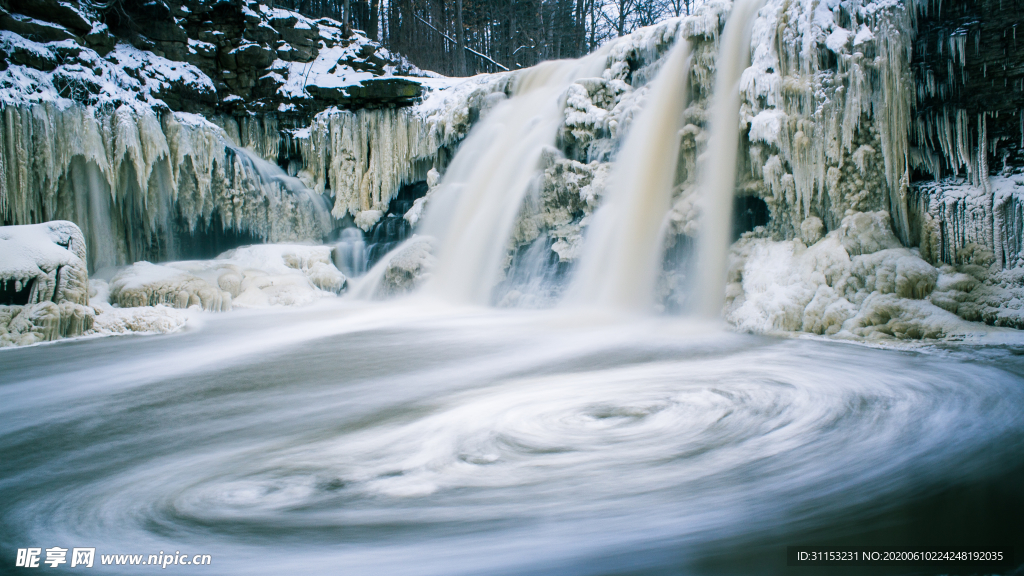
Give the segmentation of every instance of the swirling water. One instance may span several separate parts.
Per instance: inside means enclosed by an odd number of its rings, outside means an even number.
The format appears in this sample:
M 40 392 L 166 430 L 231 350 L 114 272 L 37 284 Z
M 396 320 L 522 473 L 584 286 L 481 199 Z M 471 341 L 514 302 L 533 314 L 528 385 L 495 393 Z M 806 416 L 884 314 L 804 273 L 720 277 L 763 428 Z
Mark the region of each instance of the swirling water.
M 810 543 L 879 544 L 1017 544 L 1024 541 L 1019 481 L 1024 455 L 1024 362 L 1013 346 L 896 350 L 808 339 L 779 339 L 730 333 L 715 325 L 679 319 L 600 316 L 593 312 L 440 308 L 415 302 L 374 304 L 339 301 L 309 309 L 210 316 L 202 326 L 176 335 L 70 341 L 0 352 L 0 551 L 6 571 L 17 547 L 95 546 L 98 554 L 211 553 L 211 566 L 170 566 L 170 572 L 214 574 L 592 574 L 785 573 L 785 546 Z M 91 572 L 145 573 L 152 570 L 97 565 Z

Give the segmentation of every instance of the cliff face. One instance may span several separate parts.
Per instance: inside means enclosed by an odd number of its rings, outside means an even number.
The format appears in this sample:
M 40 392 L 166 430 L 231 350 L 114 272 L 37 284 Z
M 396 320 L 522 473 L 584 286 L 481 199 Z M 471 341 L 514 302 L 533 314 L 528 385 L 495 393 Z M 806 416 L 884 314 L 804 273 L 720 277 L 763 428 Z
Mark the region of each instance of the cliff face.
M 1024 23 L 1024 0 L 923 0 L 918 7 L 916 39 L 914 43 L 914 68 L 917 102 L 913 130 L 915 144 L 921 148 L 915 162 L 918 169 L 937 178 L 945 176 L 965 176 L 977 183 L 985 169 L 996 171 L 1024 168 L 1024 32 L 1017 38 L 1019 24 Z
M 322 241 L 344 216 L 367 212 L 360 221 L 367 228 L 380 217 L 403 184 L 424 178 L 444 144 L 457 140 L 465 130 L 434 138 L 422 116 L 409 111 L 428 89 L 448 84 L 415 69 L 363 35 L 329 19 L 311 20 L 300 15 L 241 0 L 120 0 L 101 12 L 92 3 L 72 1 L 3 0 L 0 4 L 0 210 L 3 224 L 32 224 L 60 217 L 77 222 L 90 242 L 90 267 L 205 255 L 188 251 L 198 237 L 226 235 L 238 242 L 296 240 Z
M 1019 0 L 957 0 L 941 2 L 926 0 L 917 4 L 917 26 L 913 62 L 916 104 L 911 132 L 910 160 L 917 180 L 910 193 L 911 239 L 926 259 L 961 279 L 954 296 L 938 302 L 942 307 L 969 319 L 1021 326 L 1019 305 L 1014 303 L 1022 293 L 1024 262 L 1024 36 L 1018 41 L 1016 28 L 1024 19 L 1024 3 Z M 975 301 L 980 293 L 985 304 L 979 308 Z
M 453 82 L 421 73 L 354 30 L 243 0 L 123 0 L 106 14 L 70 1 L 0 0 L 0 100 L 0 175 L 4 183 L 0 204 L 5 224 L 27 224 L 61 217 L 77 222 L 91 245 L 90 266 L 184 257 L 176 248 L 217 227 L 248 240 L 324 240 L 343 226 L 371 227 L 403 217 L 393 200 L 406 184 L 437 180 L 470 126 L 516 92 L 526 70 Z M 818 331 L 836 330 L 891 284 L 899 297 L 991 323 L 1024 325 L 1024 311 L 1004 304 L 1024 300 L 1024 201 L 1021 54 L 1013 34 L 1019 0 L 944 3 L 877 0 L 769 0 L 754 25 L 750 67 L 741 75 L 737 193 L 747 221 L 736 232 L 752 231 L 737 250 L 736 294 L 750 294 L 757 252 L 773 242 L 791 246 L 794 263 L 812 244 L 845 263 L 853 280 L 840 282 L 838 268 L 820 273 L 821 287 L 795 271 L 791 283 L 802 286 L 784 325 L 772 317 L 759 325 Z M 638 31 L 605 47 L 601 75 L 572 82 L 564 93 L 564 116 L 551 147 L 541 155 L 536 190 L 522 205 L 509 245 L 509 271 L 528 250 L 543 254 L 563 267 L 577 258 L 592 213 L 603 201 L 607 175 L 670 47 L 683 38 L 693 47 L 688 106 L 684 109 L 669 228 L 671 251 L 683 252 L 699 226 L 698 176 L 710 160 L 704 155 L 722 25 L 730 15 L 730 2 L 712 2 L 695 15 Z M 885 235 L 886 258 L 838 246 L 840 236 Z M 812 296 L 820 309 L 836 309 L 824 325 L 807 319 Z M 427 201 L 418 201 L 405 217 L 412 224 Z M 894 270 L 893 281 L 874 291 L 876 280 Z M 678 295 L 668 275 L 663 292 Z
M 137 49 L 170 62 L 189 64 L 208 78 L 210 83 L 168 80 L 151 94 L 175 111 L 195 112 L 209 116 L 244 112 L 275 113 L 297 125 L 304 124 L 317 113 L 333 105 L 355 108 L 411 105 L 423 94 L 420 85 L 405 76 L 424 74 L 359 33 L 343 29 L 340 23 L 329 19 L 312 20 L 295 13 L 244 0 L 121 0 L 104 12 L 76 0 L 9 0 L 0 12 L 0 26 L 36 43 L 64 42 L 61 49 L 49 55 L 10 42 L 0 58 L 10 64 L 25 65 L 42 72 L 51 72 L 59 67 L 68 69 L 66 79 L 56 81 L 55 88 L 64 95 L 87 105 L 102 101 L 104 86 L 94 78 L 78 77 L 71 73 L 73 66 L 93 64 L 81 56 L 84 48 L 107 60 L 118 42 L 127 42 Z M 140 78 L 155 76 L 140 70 Z

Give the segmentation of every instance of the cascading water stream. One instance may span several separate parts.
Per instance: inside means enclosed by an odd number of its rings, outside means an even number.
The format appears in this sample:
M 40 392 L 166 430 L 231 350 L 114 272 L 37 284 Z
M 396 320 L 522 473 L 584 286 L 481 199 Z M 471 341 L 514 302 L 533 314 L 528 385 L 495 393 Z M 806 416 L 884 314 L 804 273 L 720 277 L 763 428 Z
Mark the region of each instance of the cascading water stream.
M 461 303 L 489 304 L 515 219 L 535 176 L 542 152 L 553 144 L 564 113 L 563 91 L 577 79 L 599 75 L 608 47 L 580 60 L 548 62 L 521 73 L 514 96 L 494 106 L 470 134 L 453 161 L 427 211 L 420 233 L 436 239 L 437 263 L 423 293 Z M 607 199 L 595 215 L 586 240 L 583 257 L 564 304 L 642 312 L 652 309 L 655 284 L 660 270 L 665 216 L 669 210 L 679 153 L 682 113 L 689 101 L 690 43 L 678 40 L 651 85 L 647 103 L 627 135 L 615 166 Z M 715 317 L 722 306 L 738 143 L 739 79 L 748 62 L 751 28 L 763 0 L 737 0 L 724 31 L 719 56 L 709 143 L 702 164 L 701 184 L 704 212 L 699 249 L 694 311 Z M 386 257 L 352 291 L 356 297 L 374 297 L 387 269 Z
M 728 251 L 731 230 L 730 221 L 735 180 L 739 132 L 737 125 L 740 105 L 739 80 L 749 61 L 751 29 L 763 0 L 737 0 L 726 24 L 717 61 L 717 72 L 710 124 L 711 133 L 701 166 L 702 218 L 697 250 L 697 278 L 692 311 L 703 317 L 717 317 L 723 309 Z
M 242 161 L 242 168 L 250 180 L 264 189 L 263 193 L 272 202 L 276 202 L 287 195 L 292 197 L 296 202 L 303 205 L 324 231 L 330 231 L 333 226 L 333 219 L 328 202 L 321 196 L 306 186 L 297 178 L 289 175 L 277 165 L 266 160 L 247 148 L 228 146 Z M 279 189 L 281 193 L 275 193 L 274 186 Z
M 546 62 L 522 72 L 516 80 L 515 94 L 489 111 L 461 146 L 426 213 L 421 231 L 438 239 L 437 250 L 438 261 L 432 277 L 423 290 L 430 295 L 461 303 L 487 304 L 500 269 L 512 228 L 526 193 L 536 176 L 536 169 L 545 148 L 553 146 L 557 131 L 563 120 L 563 93 L 570 84 L 580 78 L 599 76 L 604 65 L 607 51 L 607 47 L 579 60 Z
M 587 238 L 583 257 L 567 298 L 567 303 L 639 311 L 650 310 L 660 260 L 663 218 L 669 209 L 680 144 L 681 115 L 688 102 L 688 84 L 690 72 L 690 47 L 688 41 L 678 40 L 651 86 L 647 104 L 628 133 L 614 169 L 611 189 L 605 203 L 596 214 Z
M 100 169 L 94 162 L 79 159 L 72 162 L 69 168 L 70 175 L 68 179 L 74 199 L 74 211 L 73 218 L 87 236 L 89 263 L 94 271 L 117 264 L 117 255 L 116 244 L 112 235 L 111 210 L 112 199 L 109 186 Z

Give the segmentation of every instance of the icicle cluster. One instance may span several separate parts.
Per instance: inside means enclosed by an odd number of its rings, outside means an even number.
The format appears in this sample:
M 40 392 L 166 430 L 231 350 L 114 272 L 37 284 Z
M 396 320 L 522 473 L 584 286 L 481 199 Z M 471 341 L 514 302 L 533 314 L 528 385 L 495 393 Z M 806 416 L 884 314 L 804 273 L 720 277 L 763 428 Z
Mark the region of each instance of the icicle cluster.
M 225 227 L 248 232 L 270 241 L 319 240 L 330 231 L 330 220 L 319 198 L 254 154 L 231 143 L 221 129 L 199 116 L 180 113 L 157 115 L 151 108 L 123 106 L 113 109 L 44 103 L 24 106 L 8 105 L 0 113 L 0 211 L 7 223 L 24 224 L 64 218 L 80 225 L 91 247 L 90 266 L 94 268 L 146 259 L 174 257 L 173 228 L 183 225 L 191 230 L 218 210 Z
M 769 1 L 754 29 L 752 64 L 741 82 L 749 144 L 748 164 L 752 178 L 763 180 L 765 190 L 762 194 L 772 210 L 772 228 L 785 236 L 796 235 L 804 218 L 819 217 L 828 230 L 836 228 L 848 210 L 860 211 L 884 209 L 892 212 L 894 228 L 904 244 L 909 240 L 907 197 L 909 183 L 907 129 L 914 100 L 909 68 L 914 11 L 901 3 L 864 0 L 849 2 L 804 0 L 789 2 Z
M 404 183 L 425 180 L 427 171 L 432 168 L 440 146 L 437 138 L 423 119 L 408 109 L 391 109 L 348 111 L 336 109 L 319 114 L 308 129 L 296 137 L 305 163 L 303 177 L 317 193 L 329 192 L 334 198 L 333 216 L 339 219 L 350 213 L 362 229 L 367 230 L 387 211 L 389 202 Z
M 920 226 L 919 231 L 922 256 L 933 262 L 957 265 L 969 264 L 977 260 L 991 261 L 998 269 L 1024 267 L 1024 175 L 1019 175 L 993 176 L 985 179 L 984 184 L 973 185 L 962 180 L 950 179 L 916 185 L 913 190 L 914 207 L 919 215 Z

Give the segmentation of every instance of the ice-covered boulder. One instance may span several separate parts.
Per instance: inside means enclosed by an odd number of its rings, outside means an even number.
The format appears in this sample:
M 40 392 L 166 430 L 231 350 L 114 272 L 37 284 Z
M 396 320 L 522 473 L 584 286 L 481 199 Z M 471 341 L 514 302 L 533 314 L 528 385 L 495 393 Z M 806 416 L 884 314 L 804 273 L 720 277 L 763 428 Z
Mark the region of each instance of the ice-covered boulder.
M 231 296 L 189 272 L 169 265 L 160 265 L 143 261 L 136 263 L 117 274 L 110 283 L 110 300 L 123 308 L 164 305 L 180 308 L 187 308 L 194 305 L 201 306 L 204 310 L 216 311 L 229 310 L 231 306 Z
M 2 293 L 0 304 L 17 305 L 34 304 L 45 301 L 56 303 L 68 301 L 84 305 L 88 304 L 88 278 L 85 241 L 81 231 L 74 223 L 65 221 L 53 221 L 42 224 L 0 227 L 0 282 Z
M 63 221 L 54 221 L 42 224 L 0 227 L 0 346 L 23 345 L 81 334 L 91 328 L 95 313 L 88 305 L 88 276 L 86 266 L 86 247 L 82 233 L 74 223 Z
M 746 237 L 733 246 L 726 317 L 740 328 L 756 332 L 802 332 L 852 337 L 918 339 L 943 337 L 971 332 L 975 328 L 949 311 L 970 297 L 958 299 L 952 292 L 956 288 L 970 290 L 975 285 L 969 282 L 941 281 L 940 271 L 921 258 L 917 252 L 901 246 L 890 229 L 888 212 L 853 213 L 845 217 L 839 227 L 809 247 L 800 240 L 774 242 L 766 238 Z M 947 291 L 942 299 L 930 298 L 938 286 Z
M 338 294 L 346 287 L 347 279 L 334 265 L 331 258 L 331 247 L 279 244 L 246 246 L 229 251 L 212 260 L 159 263 L 139 262 L 121 271 L 110 283 L 110 301 L 122 307 L 151 306 L 162 304 L 178 308 L 197 306 L 210 311 L 226 311 L 232 308 L 305 305 L 321 298 Z
M 381 288 L 385 293 L 390 295 L 410 292 L 428 279 L 436 261 L 432 252 L 433 245 L 431 239 L 424 237 L 419 237 L 412 240 L 392 257 L 388 259 Z
M 65 301 L 58 305 L 48 301 L 24 306 L 0 306 L 0 347 L 15 345 L 24 345 L 81 335 L 91 330 L 94 326 L 96 315 L 94 308 Z
M 352 289 L 352 296 L 365 299 L 386 298 L 408 293 L 420 286 L 430 277 L 437 260 L 433 254 L 434 238 L 429 236 L 416 235 L 397 247 L 386 255 L 364 275 Z

